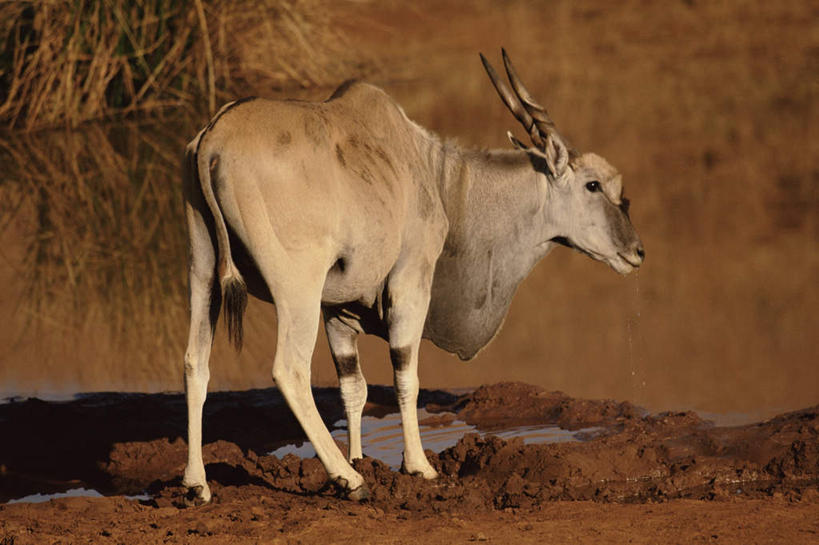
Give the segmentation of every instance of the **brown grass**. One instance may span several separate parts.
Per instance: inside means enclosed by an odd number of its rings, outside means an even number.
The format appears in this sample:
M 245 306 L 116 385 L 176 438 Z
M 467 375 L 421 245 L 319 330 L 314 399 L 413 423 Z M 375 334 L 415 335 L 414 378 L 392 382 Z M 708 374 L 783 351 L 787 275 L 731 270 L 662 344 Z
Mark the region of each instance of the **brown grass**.
M 28 130 L 57 126 L 76 126 L 84 121 L 205 104 L 212 113 L 218 103 L 239 94 L 274 88 L 322 85 L 338 80 L 350 62 L 348 50 L 333 26 L 329 3 L 319 0 L 260 0 L 252 3 L 221 0 L 186 2 L 171 0 L 111 0 L 103 2 L 43 2 L 17 1 L 0 3 L 0 122 L 10 127 Z

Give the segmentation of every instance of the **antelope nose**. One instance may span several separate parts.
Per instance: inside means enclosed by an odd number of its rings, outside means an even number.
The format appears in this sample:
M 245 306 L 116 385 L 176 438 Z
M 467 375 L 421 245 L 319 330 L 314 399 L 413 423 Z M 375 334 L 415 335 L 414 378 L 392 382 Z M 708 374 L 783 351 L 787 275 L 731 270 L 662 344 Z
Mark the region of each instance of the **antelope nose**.
M 642 262 L 645 260 L 645 251 L 643 246 L 639 245 L 636 249 L 636 252 Z

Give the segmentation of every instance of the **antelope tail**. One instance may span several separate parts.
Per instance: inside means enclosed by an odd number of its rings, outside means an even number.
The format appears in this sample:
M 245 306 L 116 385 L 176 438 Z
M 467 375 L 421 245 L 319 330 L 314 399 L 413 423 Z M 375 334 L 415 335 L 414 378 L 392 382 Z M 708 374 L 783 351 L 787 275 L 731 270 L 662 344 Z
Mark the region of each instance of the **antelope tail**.
M 219 277 L 224 312 L 229 339 L 237 351 L 241 351 L 243 338 L 243 317 L 247 304 L 247 286 L 232 258 L 228 232 L 224 217 L 214 193 L 212 182 L 212 172 L 218 171 L 219 165 L 219 154 L 210 154 L 206 157 L 201 157 L 198 150 L 195 156 L 196 164 L 196 169 L 204 198 L 213 216 L 217 241 L 217 273 Z

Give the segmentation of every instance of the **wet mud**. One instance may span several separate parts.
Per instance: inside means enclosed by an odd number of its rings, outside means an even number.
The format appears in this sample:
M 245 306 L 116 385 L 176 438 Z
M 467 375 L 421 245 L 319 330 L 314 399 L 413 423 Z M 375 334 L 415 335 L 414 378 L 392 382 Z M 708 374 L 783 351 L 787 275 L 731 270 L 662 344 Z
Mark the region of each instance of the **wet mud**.
M 451 448 L 427 454 L 441 476 L 433 482 L 402 473 L 371 457 L 355 462 L 373 492 L 369 502 L 359 505 L 344 499 L 316 458 L 265 455 L 279 445 L 303 439 L 304 435 L 275 389 L 211 394 L 206 406 L 204 459 L 215 500 L 208 506 L 193 507 L 180 481 L 186 458 L 184 398 L 180 395 L 94 394 L 63 403 L 25 400 L 0 405 L 0 436 L 6 439 L 0 453 L 0 492 L 4 501 L 34 493 L 82 487 L 97 489 L 109 497 L 59 499 L 40 504 L 0 504 L 0 536 L 22 543 L 72 527 L 76 535 L 119 532 L 118 542 L 135 543 L 146 537 L 127 533 L 136 526 L 167 541 L 218 536 L 288 538 L 298 535 L 322 513 L 381 520 L 422 521 L 439 520 L 451 528 L 454 520 L 501 520 L 513 513 L 517 521 L 536 520 L 562 502 L 588 500 L 598 505 L 738 505 L 797 505 L 815 514 L 819 508 L 819 406 L 784 414 L 765 422 L 735 427 L 717 427 L 692 412 L 650 414 L 627 402 L 583 400 L 520 383 L 500 383 L 460 395 L 442 391 L 423 391 L 420 404 L 431 414 L 425 424 L 445 426 L 457 419 L 476 426 L 482 433 L 467 433 Z M 522 438 L 503 440 L 491 432 L 532 423 L 587 430 L 578 441 L 546 444 L 525 444 Z M 315 398 L 329 425 L 343 417 L 336 389 L 316 389 Z M 395 411 L 391 388 L 371 387 L 366 414 L 381 415 Z M 126 500 L 123 495 L 146 494 L 141 500 Z M 84 512 L 79 523 L 75 509 Z M 670 500 L 698 500 L 693 504 Z

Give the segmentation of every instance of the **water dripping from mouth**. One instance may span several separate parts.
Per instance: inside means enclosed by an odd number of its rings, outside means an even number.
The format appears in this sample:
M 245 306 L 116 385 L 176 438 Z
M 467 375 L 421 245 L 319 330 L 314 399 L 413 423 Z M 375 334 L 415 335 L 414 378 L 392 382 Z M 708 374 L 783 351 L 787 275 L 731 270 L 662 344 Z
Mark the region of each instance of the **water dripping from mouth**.
M 635 285 L 633 311 L 632 315 L 627 320 L 628 352 L 630 370 L 631 392 L 631 398 L 633 402 L 639 403 L 643 401 L 642 396 L 646 387 L 646 382 L 641 370 L 641 356 L 639 350 L 641 346 L 637 346 L 637 353 L 635 353 L 635 334 L 639 343 L 640 338 L 639 331 L 641 316 L 640 281 L 639 269 L 635 273 Z

